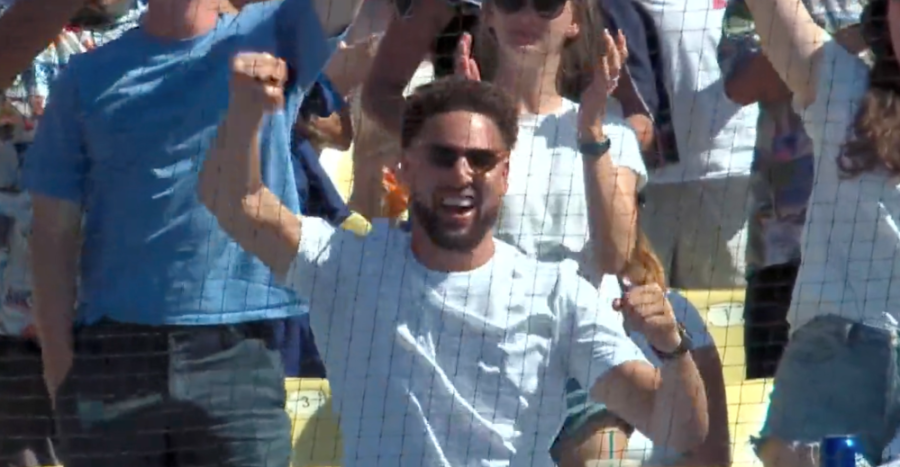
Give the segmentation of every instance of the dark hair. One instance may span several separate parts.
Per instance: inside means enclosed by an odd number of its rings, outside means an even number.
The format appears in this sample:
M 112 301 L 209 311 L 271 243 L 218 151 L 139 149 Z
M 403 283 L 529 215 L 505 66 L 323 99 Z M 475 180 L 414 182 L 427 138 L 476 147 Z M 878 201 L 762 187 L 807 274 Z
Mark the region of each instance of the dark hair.
M 518 125 L 518 109 L 509 96 L 497 87 L 487 82 L 470 80 L 462 77 L 452 76 L 437 80 L 417 88 L 407 100 L 403 116 L 401 131 L 401 148 L 408 148 L 419 134 L 427 119 L 438 115 L 458 111 L 465 111 L 489 117 L 497 126 L 508 149 L 514 147 L 517 139 Z
M 890 36 L 890 28 L 887 18 L 889 0 L 871 0 L 864 9 L 861 19 L 862 34 L 871 51 L 874 63 L 869 76 L 869 85 L 855 117 L 848 140 L 842 150 L 837 162 L 839 168 L 845 177 L 851 177 L 875 170 L 884 170 L 893 176 L 900 175 L 900 134 L 897 130 L 900 126 L 900 69 Z
M 602 34 L 604 30 L 602 19 L 595 0 L 569 0 L 573 9 L 574 20 L 579 27 L 579 35 L 564 42 L 559 69 L 556 78 L 557 91 L 564 97 L 578 102 L 581 94 L 591 83 L 599 58 L 605 54 Z M 483 80 L 493 81 L 496 75 L 498 61 L 497 56 L 499 49 L 495 32 L 482 21 L 473 39 L 473 53 Z

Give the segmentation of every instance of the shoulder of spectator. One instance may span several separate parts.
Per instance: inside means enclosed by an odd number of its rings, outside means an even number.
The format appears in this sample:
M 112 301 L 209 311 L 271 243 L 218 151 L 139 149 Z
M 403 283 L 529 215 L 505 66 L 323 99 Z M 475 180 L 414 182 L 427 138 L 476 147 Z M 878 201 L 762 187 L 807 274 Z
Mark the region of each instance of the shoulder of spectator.
M 363 216 L 355 212 L 352 212 L 344 221 L 341 225 L 341 228 L 350 231 L 359 236 L 366 236 L 372 229 L 372 224 Z
M 676 320 L 685 327 L 692 340 L 693 348 L 699 348 L 708 347 L 714 345 L 713 338 L 709 332 L 707 324 L 696 307 L 686 298 L 677 291 L 671 290 L 667 292 L 666 296 L 675 314 Z

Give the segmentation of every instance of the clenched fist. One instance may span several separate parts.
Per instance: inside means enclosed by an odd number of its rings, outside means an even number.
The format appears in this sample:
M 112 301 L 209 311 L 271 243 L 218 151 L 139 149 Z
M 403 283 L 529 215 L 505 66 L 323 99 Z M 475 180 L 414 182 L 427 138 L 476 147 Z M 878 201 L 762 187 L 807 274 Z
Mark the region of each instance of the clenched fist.
M 626 325 L 632 330 L 643 334 L 651 346 L 661 352 L 670 353 L 675 351 L 681 343 L 681 338 L 674 312 L 662 288 L 655 284 L 637 286 L 624 291 L 623 297 L 615 301 L 613 305 L 615 309 L 623 313 Z
M 287 67 L 284 61 L 267 53 L 240 53 L 232 60 L 232 73 L 230 87 L 230 107 L 238 107 L 243 111 L 254 115 L 258 113 L 277 111 L 284 105 L 284 85 L 287 79 Z

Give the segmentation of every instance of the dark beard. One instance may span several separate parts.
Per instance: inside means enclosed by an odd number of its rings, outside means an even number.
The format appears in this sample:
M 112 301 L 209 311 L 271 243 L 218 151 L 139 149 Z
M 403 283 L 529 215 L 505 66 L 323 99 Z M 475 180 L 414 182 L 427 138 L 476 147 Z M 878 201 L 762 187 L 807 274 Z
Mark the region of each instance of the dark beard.
M 410 208 L 412 216 L 411 220 L 421 226 L 431 241 L 438 247 L 448 251 L 465 252 L 473 251 L 491 230 L 499 217 L 499 206 L 479 210 L 473 223 L 467 230 L 457 233 L 448 231 L 442 224 L 436 213 L 420 202 L 413 198 Z
M 119 2 L 104 8 L 85 6 L 78 11 L 69 22 L 69 26 L 77 28 L 102 30 L 115 25 L 119 18 L 126 14 L 134 5 L 134 0 L 123 0 Z

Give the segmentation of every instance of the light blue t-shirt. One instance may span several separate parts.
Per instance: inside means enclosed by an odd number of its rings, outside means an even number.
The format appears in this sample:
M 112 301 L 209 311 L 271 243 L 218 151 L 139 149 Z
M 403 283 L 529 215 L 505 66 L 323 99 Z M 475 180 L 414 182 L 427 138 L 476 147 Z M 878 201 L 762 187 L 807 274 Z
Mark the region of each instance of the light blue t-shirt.
M 314 81 L 335 48 L 337 40 L 326 38 L 310 0 L 280 0 L 248 5 L 237 15 L 222 15 L 213 31 L 182 42 L 154 38 L 138 27 L 102 47 L 73 58 L 52 87 L 52 96 L 31 149 L 25 156 L 23 184 L 33 194 L 80 203 L 85 211 L 78 321 L 90 323 L 104 317 L 127 323 L 186 325 L 218 324 L 287 317 L 301 312 L 296 295 L 276 282 L 263 262 L 242 250 L 219 226 L 213 215 L 199 203 L 196 191 L 199 168 L 214 139 L 217 126 L 227 110 L 231 59 L 237 52 L 268 52 L 287 61 L 289 72 L 285 110 L 266 117 L 260 135 L 264 183 L 292 210 L 299 212 L 290 149 L 291 129 L 304 93 Z

